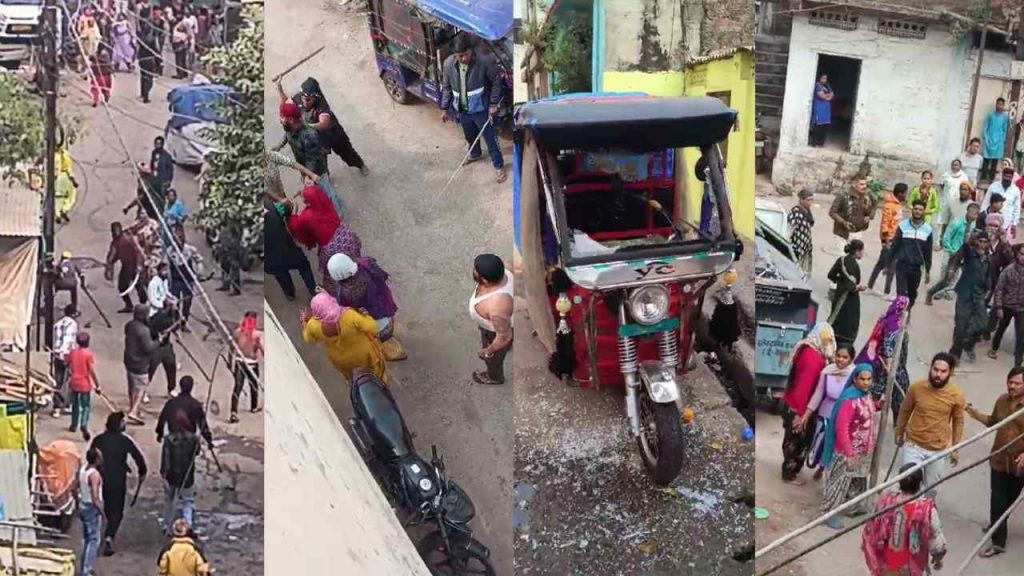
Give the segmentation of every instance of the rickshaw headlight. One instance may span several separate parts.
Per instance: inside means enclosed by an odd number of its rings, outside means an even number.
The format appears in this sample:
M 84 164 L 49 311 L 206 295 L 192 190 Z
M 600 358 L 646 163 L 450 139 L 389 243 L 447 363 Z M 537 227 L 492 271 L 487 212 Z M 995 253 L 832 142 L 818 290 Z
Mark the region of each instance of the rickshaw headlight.
M 637 323 L 647 326 L 656 324 L 665 318 L 669 309 L 669 291 L 662 285 L 648 285 L 635 290 L 630 294 L 628 305 L 631 316 Z

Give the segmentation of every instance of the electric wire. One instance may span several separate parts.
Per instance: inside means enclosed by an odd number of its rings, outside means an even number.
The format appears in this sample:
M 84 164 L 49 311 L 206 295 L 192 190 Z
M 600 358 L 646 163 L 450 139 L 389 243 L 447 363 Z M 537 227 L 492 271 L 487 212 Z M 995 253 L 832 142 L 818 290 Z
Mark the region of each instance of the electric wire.
M 1002 447 L 979 459 L 959 468 L 955 471 L 933 483 L 922 488 L 915 494 L 901 500 L 894 504 L 872 513 L 850 526 L 845 527 L 830 536 L 787 558 L 763 572 L 759 572 L 759 576 L 766 576 L 775 572 L 787 565 L 808 554 L 855 530 L 875 518 L 919 498 L 940 485 L 988 461 L 1007 450 L 1016 442 L 1024 438 L 1024 432 Z M 918 470 L 921 466 L 917 466 L 896 477 L 900 479 Z M 866 491 L 861 495 L 871 493 Z M 851 500 L 847 504 L 855 501 Z
M 177 268 L 184 272 L 184 276 L 190 283 L 190 287 L 199 297 L 199 304 L 222 333 L 221 336 L 232 349 L 237 358 L 246 358 L 244 354 L 196 276 L 189 266 L 185 265 Z M 160 228 L 172 241 L 167 244 L 171 249 L 182 261 L 186 261 L 185 257 L 173 236 L 173 232 L 161 213 L 155 211 Z M 130 155 L 130 151 L 108 105 L 105 100 L 101 100 L 110 125 L 126 154 Z M 131 166 L 138 183 L 142 184 L 141 189 L 154 207 L 158 205 L 139 171 L 136 163 L 132 162 Z M 245 362 L 241 362 L 243 369 L 261 391 L 265 390 L 263 383 L 251 368 Z M 76 30 L 71 30 L 71 35 L 84 55 L 84 50 L 81 39 Z M 91 68 L 87 68 L 87 73 L 91 81 L 95 83 L 96 79 Z M 66 0 L 59 0 L 67 12 L 68 9 Z

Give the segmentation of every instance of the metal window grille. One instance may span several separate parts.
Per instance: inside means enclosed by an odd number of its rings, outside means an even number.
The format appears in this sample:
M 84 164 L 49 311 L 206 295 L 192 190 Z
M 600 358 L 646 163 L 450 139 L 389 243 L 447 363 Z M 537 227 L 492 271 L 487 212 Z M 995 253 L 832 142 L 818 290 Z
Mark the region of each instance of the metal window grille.
M 902 38 L 925 39 L 927 31 L 927 25 L 917 22 L 898 20 L 878 20 L 877 30 L 879 34 Z
M 843 12 L 823 10 L 814 10 L 809 13 L 809 24 L 819 26 L 851 31 L 858 29 L 859 20 L 859 16 L 848 12 Z

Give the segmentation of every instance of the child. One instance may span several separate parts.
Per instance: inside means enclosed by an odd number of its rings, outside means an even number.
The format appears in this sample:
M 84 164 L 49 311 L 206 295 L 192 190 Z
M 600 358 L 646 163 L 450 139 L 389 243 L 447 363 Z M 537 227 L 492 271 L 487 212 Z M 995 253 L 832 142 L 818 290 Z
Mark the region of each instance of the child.
M 67 362 L 70 372 L 70 382 L 72 413 L 72 421 L 69 430 L 73 432 L 80 429 L 84 440 L 88 441 L 92 438 L 88 430 L 91 401 L 91 393 L 95 388 L 96 394 L 102 394 L 95 370 L 95 357 L 89 348 L 90 338 L 88 332 L 80 331 L 76 336 L 76 342 L 78 347 L 69 353 Z

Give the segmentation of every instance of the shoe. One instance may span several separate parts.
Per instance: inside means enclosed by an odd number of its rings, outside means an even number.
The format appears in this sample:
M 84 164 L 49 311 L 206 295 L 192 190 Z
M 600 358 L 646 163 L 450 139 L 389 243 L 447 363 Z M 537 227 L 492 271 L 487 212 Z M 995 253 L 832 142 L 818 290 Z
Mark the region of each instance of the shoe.
M 223 291 L 228 291 L 230 288 L 230 286 L 226 284 L 222 284 L 220 287 L 216 288 L 216 291 L 225 292 Z
M 976 362 L 976 353 L 972 350 L 966 352 L 967 358 L 967 362 L 972 364 Z
M 62 414 L 60 409 L 58 409 L 53 411 L 51 415 L 53 419 L 58 419 L 60 418 Z
M 495 181 L 500 184 L 506 181 L 507 177 L 507 171 L 503 168 L 499 168 L 501 169 L 497 169 Z
M 77 430 L 74 426 L 70 426 L 68 429 L 69 432 L 76 432 Z
M 86 442 L 90 441 L 91 437 L 91 435 L 88 430 L 82 430 L 81 433 L 83 438 Z
M 239 421 L 237 414 L 231 414 L 231 415 L 229 419 L 229 423 L 238 423 Z
M 116 311 L 118 313 L 123 313 L 121 314 L 128 313 L 133 313 L 133 308 L 129 307 L 126 306 Z
M 233 288 L 229 295 L 232 296 L 237 296 L 241 295 L 241 293 L 240 289 L 236 288 Z
M 504 384 L 504 380 L 499 381 L 497 380 L 491 379 L 487 372 L 483 371 L 473 372 L 472 377 L 473 381 L 479 384 L 486 385 L 499 385 Z
M 933 304 L 933 298 L 931 295 L 927 295 L 925 299 L 924 304 L 928 306 L 932 306 Z
M 998 358 L 998 354 L 996 350 L 994 350 L 990 349 L 987 353 L 987 355 L 989 358 L 994 360 Z
M 116 553 L 113 548 L 112 539 L 108 537 L 105 540 L 102 555 L 106 557 L 112 556 Z

